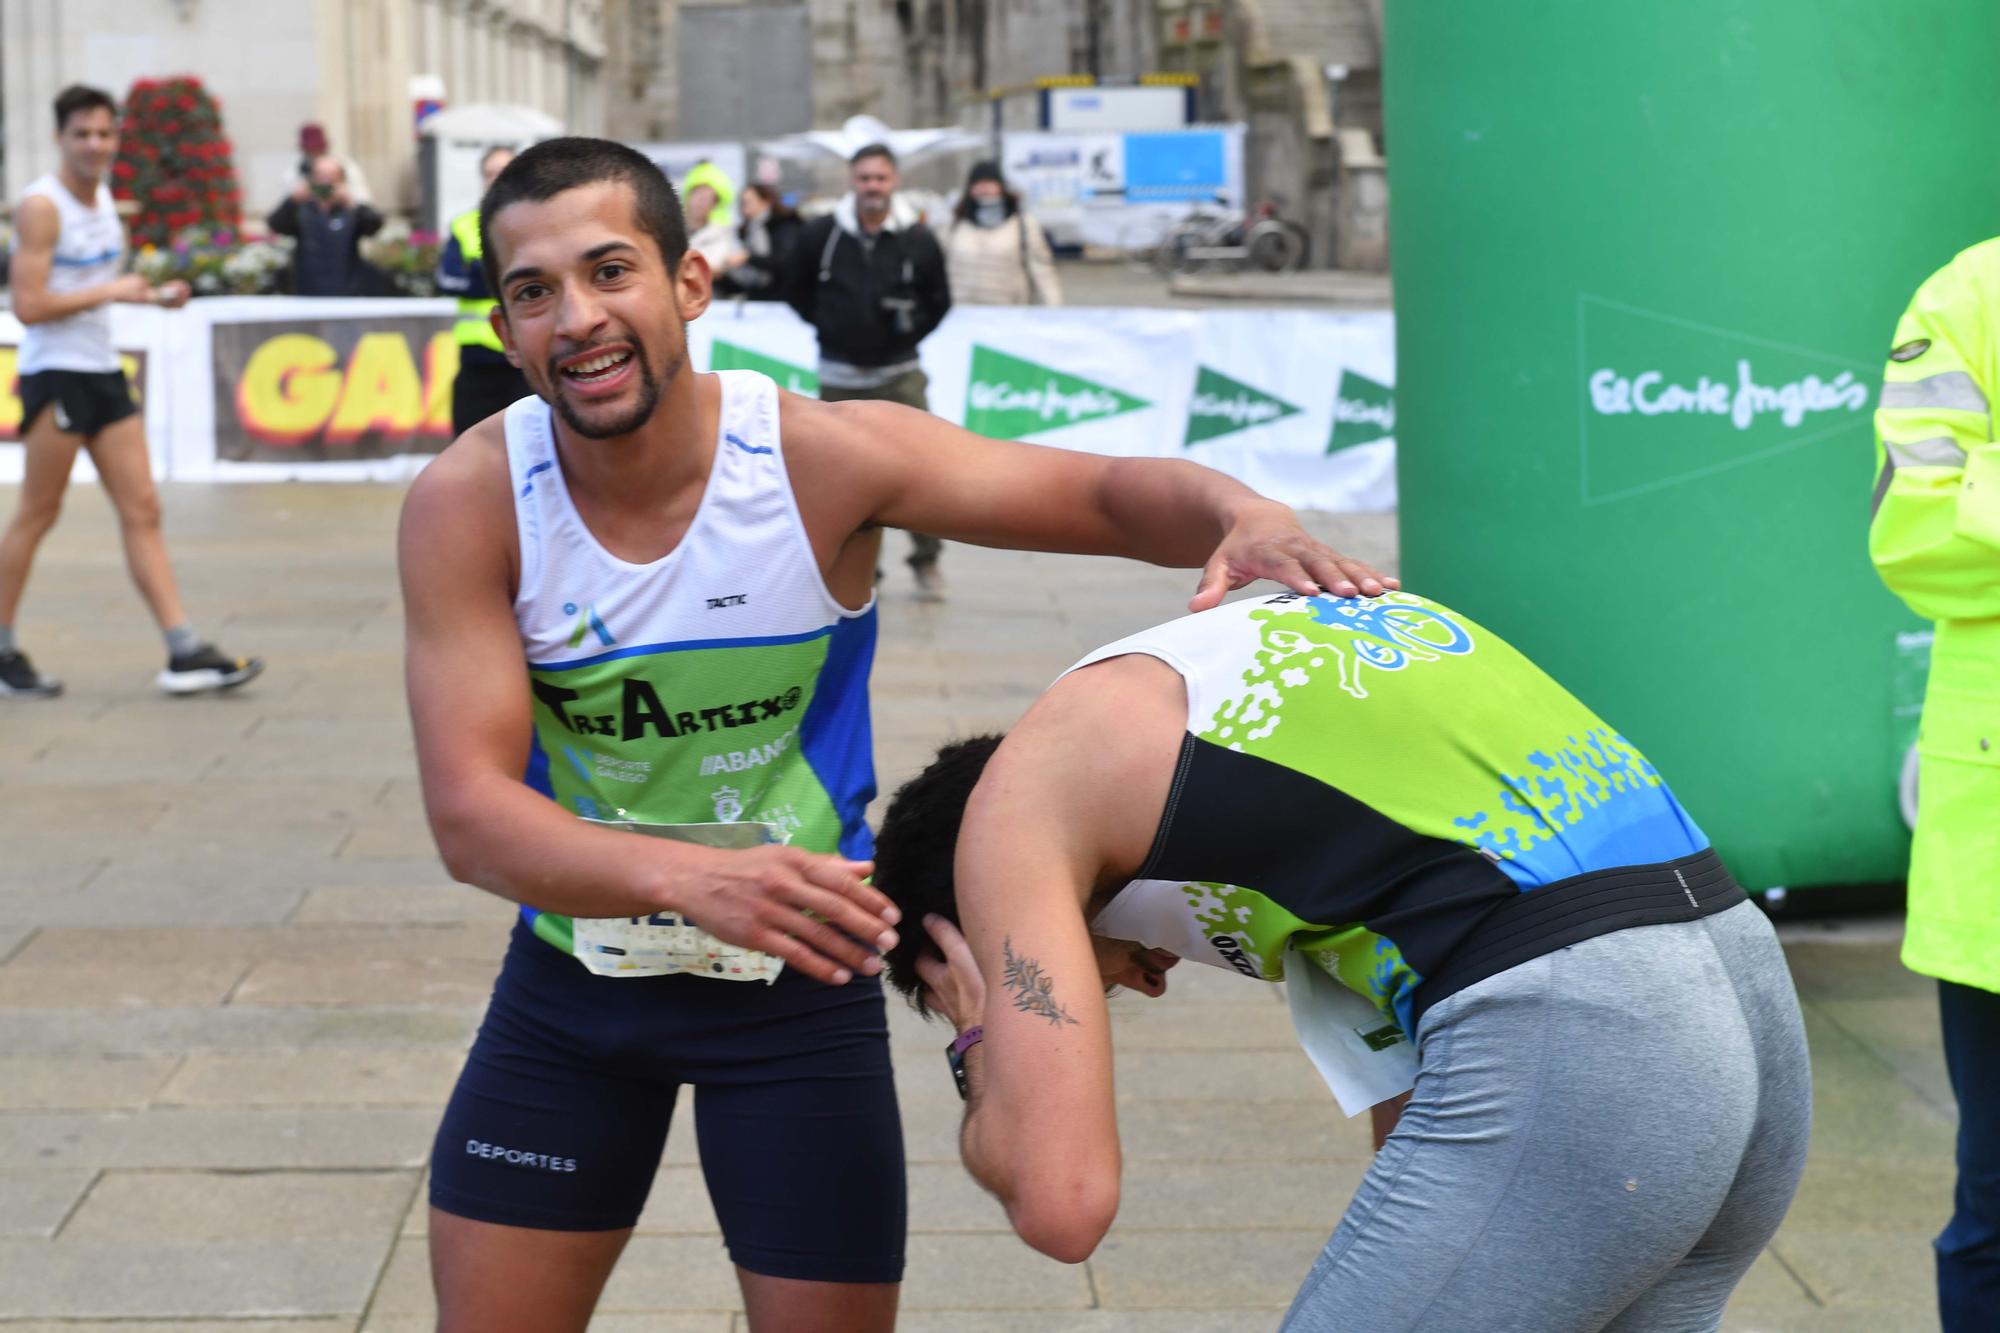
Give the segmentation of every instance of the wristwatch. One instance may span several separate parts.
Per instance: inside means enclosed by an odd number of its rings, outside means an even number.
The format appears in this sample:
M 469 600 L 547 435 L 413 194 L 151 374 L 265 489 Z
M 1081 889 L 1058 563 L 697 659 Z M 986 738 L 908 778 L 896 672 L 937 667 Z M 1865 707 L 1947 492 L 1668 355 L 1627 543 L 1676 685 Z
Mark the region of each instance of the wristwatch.
M 963 1100 L 969 1100 L 969 1084 L 965 1066 L 965 1054 L 971 1047 L 983 1040 L 983 1026 L 976 1025 L 959 1034 L 946 1048 L 947 1061 L 959 1096 Z

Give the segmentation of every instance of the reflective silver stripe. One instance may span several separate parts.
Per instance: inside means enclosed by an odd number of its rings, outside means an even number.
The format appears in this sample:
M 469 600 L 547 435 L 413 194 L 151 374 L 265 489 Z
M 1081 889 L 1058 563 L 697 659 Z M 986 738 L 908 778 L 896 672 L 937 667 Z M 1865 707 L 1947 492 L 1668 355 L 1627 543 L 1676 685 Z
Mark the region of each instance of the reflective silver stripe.
M 1984 413 L 1988 412 L 1988 401 L 1975 380 L 1965 371 L 1951 371 L 1914 381 L 1887 381 L 1883 386 L 1879 407 L 1883 409 L 1923 408 Z
M 1966 451 L 1951 437 L 1939 436 L 1907 444 L 1884 440 L 1885 448 L 1892 466 L 1928 466 L 1963 467 L 1967 458 Z
M 1885 456 L 1872 497 L 1870 509 L 1871 524 L 1891 486 L 1896 467 L 1893 458 Z

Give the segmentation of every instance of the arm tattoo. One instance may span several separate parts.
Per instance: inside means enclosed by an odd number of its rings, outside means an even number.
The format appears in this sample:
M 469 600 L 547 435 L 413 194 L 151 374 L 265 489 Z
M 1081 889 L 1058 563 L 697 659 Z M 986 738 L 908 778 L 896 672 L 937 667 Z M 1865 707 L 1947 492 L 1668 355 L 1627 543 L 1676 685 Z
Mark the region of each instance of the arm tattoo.
M 1003 942 L 1004 983 L 1012 995 L 1013 1006 L 1020 1012 L 1046 1018 L 1055 1026 L 1076 1025 L 1076 1021 L 1052 997 L 1052 978 L 1046 975 L 1037 960 L 1013 953 L 1010 935 Z

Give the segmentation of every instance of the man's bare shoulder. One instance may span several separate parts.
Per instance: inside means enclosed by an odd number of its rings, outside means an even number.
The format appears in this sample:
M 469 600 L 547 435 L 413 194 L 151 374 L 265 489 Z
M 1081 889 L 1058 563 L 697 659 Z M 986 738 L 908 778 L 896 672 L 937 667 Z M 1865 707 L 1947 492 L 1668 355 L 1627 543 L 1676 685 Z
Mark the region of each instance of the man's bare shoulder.
M 504 509 L 511 489 L 502 418 L 497 415 L 473 426 L 435 457 L 412 483 L 406 504 L 481 504 L 490 507 L 497 500 Z
M 999 748 L 988 771 L 998 785 L 1035 812 L 1035 818 L 1066 823 L 1088 841 L 1093 858 L 1107 871 L 1128 877 L 1143 862 L 1156 831 L 1186 728 L 1186 691 L 1179 673 L 1150 655 L 1127 654 L 1071 672 L 1042 693 Z
M 32 194 L 23 197 L 15 210 L 15 239 L 17 248 L 32 246 L 40 248 L 52 247 L 60 233 L 60 214 L 54 201 L 45 195 Z
M 780 433 L 788 458 L 814 459 L 830 455 L 837 456 L 879 439 L 886 421 L 891 431 L 898 416 L 915 410 L 897 404 L 868 400 L 827 402 L 782 390 L 778 394 Z
M 503 418 L 497 415 L 470 428 L 427 465 L 412 484 L 403 504 L 402 523 L 406 552 L 411 544 L 498 540 L 510 554 L 513 541 L 512 488 L 506 453 Z

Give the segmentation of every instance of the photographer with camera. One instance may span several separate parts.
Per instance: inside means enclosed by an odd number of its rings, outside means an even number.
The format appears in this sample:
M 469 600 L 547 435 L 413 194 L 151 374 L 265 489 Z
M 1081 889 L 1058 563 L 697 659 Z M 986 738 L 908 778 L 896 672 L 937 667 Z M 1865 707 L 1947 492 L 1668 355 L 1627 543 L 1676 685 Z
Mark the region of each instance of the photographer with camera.
M 807 223 L 792 253 L 785 284 L 788 303 L 818 332 L 820 396 L 824 401 L 885 400 L 927 410 L 927 379 L 919 364 L 917 345 L 940 324 L 952 305 L 942 249 L 913 206 L 895 195 L 899 182 L 896 160 L 889 147 L 871 143 L 850 158 L 850 191 L 830 214 Z M 913 532 L 909 562 L 922 600 L 942 600 L 943 584 L 937 565 L 942 544 L 934 537 Z
M 362 240 L 382 229 L 384 216 L 352 195 L 341 160 L 327 153 L 313 159 L 308 176 L 296 183 L 288 197 L 266 219 L 271 232 L 295 238 L 291 291 L 301 296 L 349 296 L 381 294 L 382 282 L 359 253 Z

